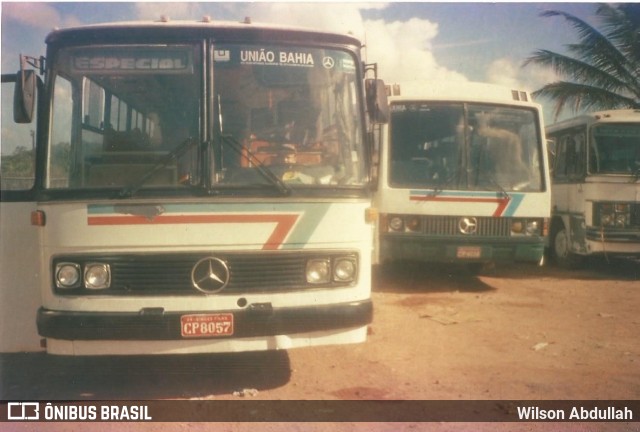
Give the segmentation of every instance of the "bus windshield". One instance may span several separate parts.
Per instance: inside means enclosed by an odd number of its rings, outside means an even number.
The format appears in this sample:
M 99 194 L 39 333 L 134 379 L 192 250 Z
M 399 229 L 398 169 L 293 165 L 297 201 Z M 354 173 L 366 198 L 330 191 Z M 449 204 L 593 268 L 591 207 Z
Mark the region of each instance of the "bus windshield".
M 362 118 L 355 56 L 347 51 L 289 46 L 224 44 L 204 48 L 199 44 L 73 47 L 60 49 L 53 63 L 54 78 L 51 131 L 46 187 L 50 189 L 91 189 L 98 192 L 114 190 L 124 197 L 150 190 L 165 194 L 190 192 L 205 189 L 222 191 L 242 188 L 263 191 L 274 185 L 285 191 L 303 187 L 363 186 L 366 179 L 363 153 Z
M 629 124 L 602 124 L 594 126 L 592 130 L 589 157 L 589 171 L 593 174 L 637 174 L 640 169 L 640 124 L 627 123 Z
M 541 159 L 541 139 L 537 129 L 538 119 L 533 109 L 467 103 L 405 102 L 391 105 L 390 138 L 390 185 L 397 187 L 407 187 L 464 190 L 538 191 L 543 189 L 543 169 Z

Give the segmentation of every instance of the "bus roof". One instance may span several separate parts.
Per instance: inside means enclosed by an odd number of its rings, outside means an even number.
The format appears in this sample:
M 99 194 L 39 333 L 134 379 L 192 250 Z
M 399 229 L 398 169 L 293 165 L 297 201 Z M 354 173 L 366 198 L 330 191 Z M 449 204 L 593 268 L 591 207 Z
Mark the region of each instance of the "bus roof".
M 532 100 L 530 94 L 526 91 L 492 84 L 460 81 L 435 81 L 425 80 L 423 81 L 412 81 L 390 85 L 389 88 L 389 101 L 429 100 L 450 101 L 486 102 L 509 103 L 522 103 L 531 104 Z
M 640 122 L 640 110 L 636 109 L 621 109 L 617 110 L 608 110 L 592 112 L 587 114 L 580 115 L 551 125 L 546 128 L 547 133 L 551 133 L 563 129 L 591 123 L 596 122 L 600 122 L 604 123 L 611 122 Z
M 264 41 L 264 37 L 268 35 L 270 41 L 311 42 L 317 42 L 355 45 L 361 48 L 362 42 L 352 35 L 328 32 L 299 27 L 254 23 L 248 18 L 241 22 L 221 21 L 215 21 L 205 17 L 199 21 L 171 20 L 164 17 L 157 21 L 129 21 L 93 24 L 54 30 L 46 36 L 46 44 L 66 43 L 76 44 L 83 43 L 118 42 L 132 39 L 149 38 L 149 42 L 155 42 L 158 38 L 175 39 L 217 37 L 225 36 L 225 40 Z

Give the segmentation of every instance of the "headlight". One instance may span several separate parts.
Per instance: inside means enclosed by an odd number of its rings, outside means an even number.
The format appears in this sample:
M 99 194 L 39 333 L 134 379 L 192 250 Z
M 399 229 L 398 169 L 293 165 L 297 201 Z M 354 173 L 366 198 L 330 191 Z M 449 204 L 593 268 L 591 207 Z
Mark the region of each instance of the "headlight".
M 389 226 L 391 230 L 396 231 L 403 231 L 404 229 L 404 223 L 401 217 L 395 216 L 390 218 L 389 222 Z
M 595 226 L 625 228 L 630 224 L 631 212 L 631 207 L 629 203 L 616 203 L 608 202 L 604 203 L 594 203 L 593 212 L 593 221 Z
M 335 281 L 342 282 L 349 282 L 354 280 L 356 275 L 356 266 L 355 262 L 351 259 L 337 259 L 334 265 L 333 276 Z
M 421 220 L 419 216 L 411 216 L 406 219 L 406 226 L 408 230 L 413 232 L 417 232 L 421 231 Z
M 612 223 L 614 220 L 614 214 L 602 214 L 601 217 L 601 221 L 602 225 L 612 225 Z
M 511 226 L 511 230 L 512 234 L 522 234 L 524 230 L 524 225 L 522 220 L 513 220 Z
M 87 289 L 102 289 L 110 287 L 110 269 L 109 265 L 105 264 L 94 263 L 90 263 L 85 266 L 84 275 L 84 282 Z
M 541 231 L 543 227 L 543 221 L 539 219 L 513 219 L 511 223 L 511 235 L 521 235 L 532 236 L 541 235 Z
M 526 231 L 527 235 L 535 235 L 539 234 L 540 226 L 539 222 L 535 220 L 531 220 L 533 221 L 528 221 L 526 227 Z
M 618 227 L 624 227 L 626 226 L 628 222 L 627 215 L 625 214 L 616 214 L 615 221 L 615 225 Z
M 56 265 L 55 276 L 55 280 L 57 288 L 75 288 L 79 286 L 80 276 L 80 265 L 73 263 L 60 263 Z
M 330 267 L 330 261 L 327 259 L 312 259 L 307 262 L 306 267 L 306 278 L 307 282 L 313 284 L 317 284 L 326 283 L 330 281 L 331 274 Z

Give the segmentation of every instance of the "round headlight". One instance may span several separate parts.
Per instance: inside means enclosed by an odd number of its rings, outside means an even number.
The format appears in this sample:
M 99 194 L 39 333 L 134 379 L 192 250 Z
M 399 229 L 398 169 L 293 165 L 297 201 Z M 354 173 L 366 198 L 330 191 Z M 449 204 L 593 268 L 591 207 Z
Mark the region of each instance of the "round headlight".
M 421 221 L 419 217 L 417 216 L 412 216 L 407 219 L 406 226 L 410 231 L 417 232 L 421 230 Z
M 334 269 L 334 280 L 341 282 L 347 282 L 355 280 L 356 270 L 356 266 L 354 261 L 350 259 L 340 259 L 335 262 Z
M 390 219 L 389 224 L 390 229 L 394 231 L 403 231 L 404 227 L 404 225 L 403 221 L 401 217 L 395 216 Z
M 523 233 L 523 228 L 524 230 L 523 223 L 521 220 L 514 220 L 511 225 L 511 232 L 514 233 L 519 234 Z
M 307 262 L 306 269 L 306 279 L 308 283 L 316 284 L 329 282 L 330 278 L 330 264 L 328 259 L 312 259 Z
M 56 271 L 55 275 L 56 285 L 59 288 L 74 288 L 78 286 L 80 278 L 80 267 L 78 264 L 70 263 L 61 263 L 56 265 Z
M 103 264 L 88 264 L 85 268 L 84 277 L 84 281 L 86 288 L 91 289 L 99 289 L 108 288 L 110 285 L 110 270 L 109 265 Z
M 527 227 L 526 230 L 528 235 L 531 235 L 538 234 L 539 230 L 539 225 L 538 221 L 530 221 L 527 223 Z

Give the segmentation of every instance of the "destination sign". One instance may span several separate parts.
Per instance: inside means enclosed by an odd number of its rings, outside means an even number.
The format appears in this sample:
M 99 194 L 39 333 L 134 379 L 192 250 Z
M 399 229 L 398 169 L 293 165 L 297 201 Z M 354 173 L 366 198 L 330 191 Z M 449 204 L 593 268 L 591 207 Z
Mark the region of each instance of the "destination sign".
M 169 73 L 173 74 L 180 73 L 193 73 L 193 62 L 191 52 L 187 50 L 169 50 L 165 49 L 151 50 L 114 49 L 108 50 L 77 51 L 71 58 L 71 67 L 73 71 L 83 73 L 91 72 L 98 73 Z

